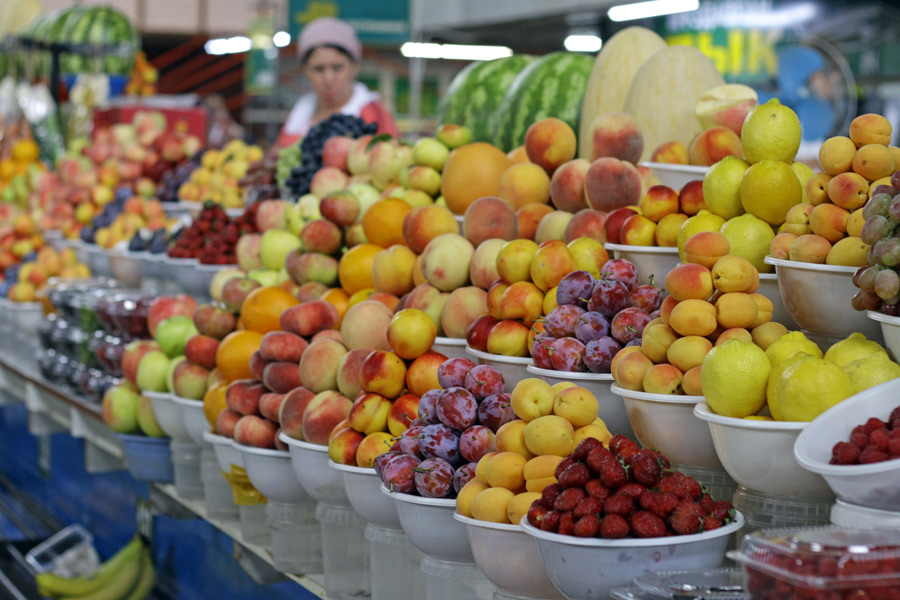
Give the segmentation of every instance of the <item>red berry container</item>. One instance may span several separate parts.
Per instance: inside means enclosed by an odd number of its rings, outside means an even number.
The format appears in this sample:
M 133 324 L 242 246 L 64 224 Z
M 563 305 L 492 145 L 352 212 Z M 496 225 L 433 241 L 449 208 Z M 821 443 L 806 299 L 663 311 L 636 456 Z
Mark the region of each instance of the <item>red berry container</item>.
M 768 529 L 755 532 L 744 537 L 739 551 L 727 553 L 729 557 L 742 565 L 745 577 L 745 590 L 753 600 L 797 600 L 867 598 L 895 598 L 900 588 L 900 530 L 880 529 L 855 529 L 828 526 L 819 528 L 797 529 Z

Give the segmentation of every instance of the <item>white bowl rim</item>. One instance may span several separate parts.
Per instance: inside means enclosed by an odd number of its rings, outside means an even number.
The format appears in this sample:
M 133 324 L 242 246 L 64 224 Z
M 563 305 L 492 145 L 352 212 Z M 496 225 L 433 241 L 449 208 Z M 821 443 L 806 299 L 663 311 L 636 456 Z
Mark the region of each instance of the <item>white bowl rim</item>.
M 439 336 L 436 336 L 433 344 L 438 344 L 452 346 L 466 346 L 467 342 L 466 338 L 455 338 Z
M 611 373 L 574 372 L 564 371 L 560 371 L 549 369 L 539 368 L 532 362 L 525 367 L 528 373 L 561 379 L 574 380 L 579 380 L 591 382 L 610 382 L 614 380 Z
M 179 258 L 171 257 L 166 254 L 164 261 L 178 266 L 195 264 L 199 264 L 199 260 L 195 258 Z
M 336 470 L 361 475 L 372 475 L 370 476 L 378 477 L 374 467 L 362 467 L 342 464 L 335 462 L 329 458 L 328 461 L 328 465 Z
M 174 403 L 181 406 L 185 406 L 193 408 L 203 408 L 203 401 L 201 400 L 191 399 L 182 397 L 172 394 L 171 399 Z
M 602 538 L 583 538 L 542 531 L 529 524 L 527 520 L 527 515 L 522 517 L 520 524 L 521 529 L 528 534 L 539 539 L 565 545 L 598 548 L 646 547 L 667 546 L 704 541 L 728 535 L 742 528 L 744 524 L 744 517 L 740 511 L 734 510 L 734 521 L 713 530 L 696 534 L 649 538 L 624 538 L 611 540 Z
M 296 447 L 304 450 L 308 450 L 318 452 L 327 453 L 328 449 L 327 445 L 314 444 L 296 439 L 289 436 L 283 431 L 279 435 L 279 439 L 287 445 Z
M 777 274 L 775 273 L 758 273 L 760 281 L 761 280 L 777 280 Z
M 649 254 L 652 253 L 670 255 L 678 255 L 678 247 L 658 246 L 647 246 L 620 244 L 617 244 L 606 242 L 603 247 L 608 251 L 617 251 L 624 252 L 645 253 Z
M 757 430 L 792 431 L 803 431 L 811 422 L 783 421 L 774 421 L 747 419 L 730 417 L 719 415 L 711 411 L 707 403 L 704 401 L 697 404 L 694 408 L 694 414 L 697 418 L 711 423 L 739 428 Z
M 684 173 L 694 173 L 701 174 L 706 173 L 709 169 L 709 167 L 696 165 L 687 165 L 671 163 L 663 163 L 648 161 L 642 161 L 639 166 L 645 166 L 654 169 L 665 170 Z
M 254 447 L 238 443 L 236 440 L 231 439 L 231 444 L 233 448 L 243 453 L 248 454 L 273 458 L 277 458 L 290 459 L 289 452 L 285 450 L 261 448 Z
M 614 382 L 610 386 L 611 392 L 624 398 L 652 402 L 682 404 L 697 404 L 705 401 L 705 396 L 666 394 L 660 394 L 634 391 L 623 388 Z
M 456 510 L 453 515 L 454 519 L 463 523 L 468 526 L 479 527 L 487 529 L 510 532 L 517 532 L 524 533 L 520 525 L 519 524 L 490 522 L 469 517 L 463 515 Z
M 532 358 L 530 357 L 514 357 L 489 353 L 474 349 L 467 345 L 466 345 L 464 350 L 468 353 L 478 358 L 486 360 L 493 360 L 497 362 L 504 362 L 508 364 L 526 365 L 531 362 Z
M 217 272 L 226 268 L 238 268 L 238 263 L 218 264 L 208 264 L 200 263 L 198 258 L 194 260 L 198 260 L 196 267 L 198 271 L 205 271 L 210 272 L 215 271 Z
M 825 272 L 845 274 L 854 274 L 860 267 L 836 265 L 831 265 L 788 260 L 775 258 L 769 255 L 764 258 L 764 263 L 779 267 L 792 268 L 800 270 L 804 270 Z
M 157 392 L 141 390 L 141 394 L 146 396 L 152 400 L 156 399 L 163 400 L 174 400 L 174 394 L 167 392 Z
M 203 432 L 203 436 L 204 440 L 215 445 L 226 445 L 231 446 L 232 439 L 212 432 L 212 430 L 207 430 Z
M 159 261 L 161 262 L 169 258 L 165 252 L 156 253 L 152 253 L 148 251 L 145 251 L 145 255 L 141 257 L 143 260 L 154 261 Z
M 421 496 L 391 491 L 383 484 L 379 487 L 383 493 L 393 498 L 399 502 L 406 502 L 404 503 L 445 508 L 455 508 L 456 502 L 456 498 L 428 498 Z
M 900 317 L 888 315 L 880 312 L 868 310 L 866 315 L 871 319 L 875 321 L 889 325 L 893 325 L 895 326 L 900 325 Z
M 9 300 L 8 308 L 11 310 L 25 311 L 26 310 L 35 310 L 39 308 L 43 311 L 43 305 L 40 301 L 22 302 L 18 302 Z

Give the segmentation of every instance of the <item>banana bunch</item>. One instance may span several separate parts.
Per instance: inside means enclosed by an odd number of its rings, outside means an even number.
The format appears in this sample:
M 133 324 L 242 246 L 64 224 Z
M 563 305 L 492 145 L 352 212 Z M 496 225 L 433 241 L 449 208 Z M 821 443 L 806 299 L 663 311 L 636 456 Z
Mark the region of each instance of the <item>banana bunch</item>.
M 99 600 L 142 600 L 148 596 L 155 582 L 155 571 L 149 551 L 140 535 L 136 535 L 132 540 L 101 565 L 93 575 L 83 577 L 67 578 L 51 573 L 39 573 L 35 577 L 39 592 L 46 597 L 58 599 Z

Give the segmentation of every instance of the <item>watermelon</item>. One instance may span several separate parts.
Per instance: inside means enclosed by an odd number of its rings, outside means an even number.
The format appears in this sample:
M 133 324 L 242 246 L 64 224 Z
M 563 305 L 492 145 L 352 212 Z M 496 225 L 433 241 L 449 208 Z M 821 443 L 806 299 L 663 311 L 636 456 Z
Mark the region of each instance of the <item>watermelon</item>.
M 587 54 L 564 52 L 556 52 L 544 56 L 530 64 L 518 74 L 506 93 L 497 111 L 493 143 L 506 152 L 522 145 L 528 126 L 543 118 L 556 117 L 566 122 L 578 132 L 582 101 L 587 83 L 595 58 Z
M 61 61 L 61 70 L 65 73 L 72 73 L 100 71 L 111 74 L 127 75 L 131 70 L 136 52 L 140 49 L 140 38 L 138 33 L 124 14 L 117 10 L 103 6 L 89 6 L 79 5 L 66 10 L 55 22 L 49 35 L 53 41 L 72 44 L 123 45 L 123 52 L 100 54 L 96 57 L 73 53 L 63 54 Z
M 473 62 L 457 74 L 449 87 L 438 113 L 438 124 L 450 123 L 468 127 L 472 132 L 474 141 L 492 142 L 494 127 L 493 121 L 498 107 L 505 93 L 519 72 L 535 59 L 529 55 L 516 55 L 487 61 Z
M 36 79 L 40 79 L 49 76 L 51 61 L 50 51 L 30 49 L 26 52 L 30 55 L 30 74 L 28 70 L 29 58 L 24 51 L 18 58 L 17 67 L 21 76 L 29 75 Z M 20 37 L 41 41 L 50 41 L 49 34 L 55 22 L 64 11 L 60 8 L 43 13 L 31 21 L 20 33 Z

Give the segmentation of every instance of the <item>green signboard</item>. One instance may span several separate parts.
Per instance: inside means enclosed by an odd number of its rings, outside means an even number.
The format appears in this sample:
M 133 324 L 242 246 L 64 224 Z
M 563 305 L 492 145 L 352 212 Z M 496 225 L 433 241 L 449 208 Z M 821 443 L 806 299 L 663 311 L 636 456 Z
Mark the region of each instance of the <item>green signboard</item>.
M 341 18 L 353 26 L 363 44 L 384 45 L 394 45 L 409 40 L 409 0 L 288 0 L 288 14 L 289 32 L 293 39 L 297 39 L 300 31 L 305 24 L 317 18 L 325 16 Z

